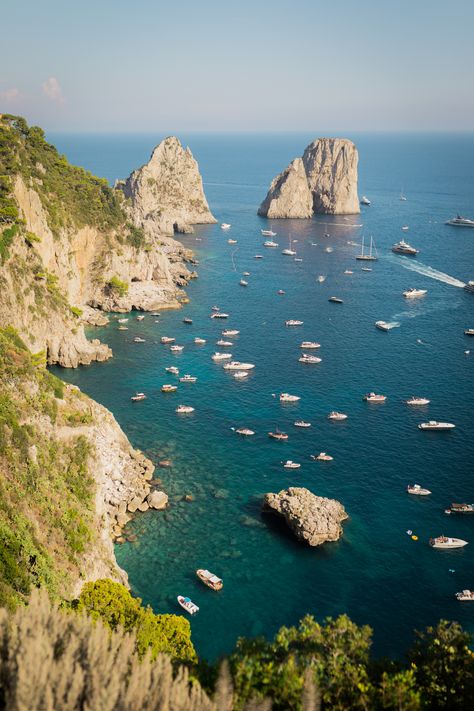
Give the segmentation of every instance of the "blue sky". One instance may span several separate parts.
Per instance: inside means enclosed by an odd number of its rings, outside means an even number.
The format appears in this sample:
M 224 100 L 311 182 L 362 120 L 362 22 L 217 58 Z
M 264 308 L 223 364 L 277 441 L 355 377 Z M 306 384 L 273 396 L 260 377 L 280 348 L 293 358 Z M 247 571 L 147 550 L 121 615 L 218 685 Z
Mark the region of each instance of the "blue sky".
M 173 0 L 15 0 L 2 6 L 2 67 L 0 73 L 0 111 L 22 114 L 51 131 L 111 132 L 244 131 L 339 131 L 474 130 L 474 2 L 470 0 L 311 0 Z

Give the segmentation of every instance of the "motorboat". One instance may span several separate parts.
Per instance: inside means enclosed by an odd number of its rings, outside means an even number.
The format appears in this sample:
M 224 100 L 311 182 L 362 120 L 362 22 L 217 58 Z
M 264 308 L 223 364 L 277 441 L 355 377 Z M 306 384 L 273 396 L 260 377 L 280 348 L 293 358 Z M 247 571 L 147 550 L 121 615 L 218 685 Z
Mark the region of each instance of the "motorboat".
M 170 352 L 175 353 L 179 353 L 183 351 L 184 347 L 185 346 L 177 345 L 172 345 L 170 348 Z
M 118 330 L 121 331 L 127 331 L 129 327 L 125 326 L 122 325 L 118 327 Z
M 360 204 L 363 205 L 369 206 L 371 203 L 371 201 L 364 195 L 363 195 L 360 201 Z
M 229 359 L 233 358 L 231 353 L 217 352 L 216 352 L 210 357 L 215 361 L 217 361 Z
M 202 345 L 206 343 L 206 339 L 200 338 L 201 337 L 197 337 L 194 339 L 194 343 L 200 345 Z
M 214 319 L 216 318 L 221 319 L 227 319 L 229 316 L 229 314 L 218 311 L 219 312 L 214 312 L 211 314 L 211 318 Z
M 256 435 L 254 431 L 248 428 L 244 427 L 235 429 L 237 428 L 232 427 L 231 429 L 237 434 L 241 435 L 242 436 L 249 436 Z
M 333 457 L 325 452 L 321 452 L 317 455 L 311 455 L 311 458 L 315 461 L 332 461 Z
M 239 282 L 240 285 L 245 287 L 248 286 L 248 282 L 246 280 L 242 279 Z
M 456 217 L 449 220 L 445 223 L 452 226 L 465 227 L 469 227 L 474 228 L 474 220 L 469 219 L 462 216 L 458 214 Z
M 333 251 L 333 248 L 329 246 L 328 245 L 325 249 L 325 252 L 330 253 L 334 252 Z
M 280 393 L 279 396 L 279 401 L 283 403 L 293 403 L 298 401 L 302 398 L 300 396 L 292 395 L 288 393 Z
M 227 223 L 222 223 L 221 225 L 221 229 L 223 230 L 227 230 L 231 228 L 231 224 Z
M 340 298 L 335 296 L 330 296 L 332 297 L 329 297 L 328 301 L 333 303 L 342 304 L 343 302 L 344 301 Z
M 464 335 L 470 336 L 474 336 L 474 328 L 469 328 L 464 330 Z
M 143 321 L 145 317 L 145 315 L 138 315 L 136 318 L 137 321 Z
M 228 239 L 228 244 L 237 244 L 237 240 L 233 239 Z
M 363 267 L 362 266 L 361 271 L 368 272 L 372 272 L 372 268 L 368 267 Z
M 348 415 L 337 411 L 331 411 L 328 416 L 328 419 L 335 421 L 342 421 L 347 419 Z
M 144 400 L 147 396 L 144 393 L 140 392 L 138 393 L 137 393 L 133 396 L 130 397 L 131 401 L 136 402 Z
M 432 492 L 429 490 L 420 486 L 420 485 L 415 483 L 415 484 L 407 486 L 407 493 L 412 495 L 425 496 L 430 495 Z
M 194 322 L 193 321 L 192 319 L 188 317 L 184 317 L 183 319 L 183 323 L 186 324 L 190 325 Z
M 162 384 L 161 391 L 164 393 L 169 393 L 174 392 L 177 390 L 177 386 L 176 385 L 168 384 L 164 384 L 163 386 Z
M 395 327 L 395 323 L 386 322 L 382 320 L 380 320 L 375 322 L 375 327 L 386 332 L 390 331 L 391 329 Z
M 269 437 L 278 441 L 284 441 L 288 440 L 288 434 L 281 432 L 277 427 L 274 432 L 269 432 L 268 435 Z
M 353 271 L 348 269 L 347 268 L 344 272 L 343 271 L 344 275 L 353 275 Z
M 321 363 L 322 359 L 316 356 L 304 353 L 299 357 L 298 361 L 302 363 L 311 364 L 316 364 Z
M 216 342 L 216 345 L 226 347 L 231 347 L 233 346 L 233 342 L 221 339 Z
M 177 367 L 173 366 L 169 367 L 167 367 L 166 366 L 165 371 L 171 373 L 175 375 L 179 375 L 179 370 Z
M 263 259 L 263 255 L 257 254 L 258 255 L 254 255 L 254 259 Z
M 262 236 L 267 236 L 272 237 L 276 236 L 277 233 L 271 230 L 265 230 L 261 229 L 261 232 Z
M 406 298 L 414 298 L 418 297 L 423 296 L 427 293 L 427 289 L 421 289 L 411 288 L 403 292 L 403 296 Z
M 208 587 L 215 591 L 221 590 L 223 586 L 223 580 L 209 571 L 202 569 L 197 569 L 196 572 L 197 577 Z
M 185 375 L 179 378 L 180 382 L 185 383 L 195 383 L 197 382 L 197 378 L 198 377 L 187 374 L 185 374 Z
M 282 462 L 284 468 L 291 469 L 297 469 L 301 467 L 301 463 L 297 463 L 291 460 L 287 460 L 286 462 Z
M 294 422 L 294 426 L 301 428 L 307 428 L 311 427 L 311 423 L 303 420 L 299 420 Z
M 240 331 L 239 330 L 231 329 L 226 329 L 221 332 L 222 336 L 227 337 L 231 337 L 239 335 Z
M 470 280 L 464 285 L 463 289 L 469 292 L 474 293 L 474 280 Z
M 409 226 L 407 225 L 405 225 L 401 227 L 402 232 L 403 231 L 407 231 L 409 230 Z
M 364 250 L 364 237 L 362 237 L 361 249 L 361 253 L 355 257 L 356 260 L 363 261 L 376 261 L 378 257 L 377 256 L 376 251 L 375 244 L 372 237 L 370 239 L 370 245 L 368 254 Z
M 301 258 L 295 257 L 294 260 L 296 262 L 303 262 L 303 259 Z
M 119 318 L 117 322 L 122 324 L 128 322 L 129 319 L 127 318 Z
M 462 591 L 455 594 L 456 599 L 460 601 L 474 601 L 474 590 L 469 590 L 467 589 Z
M 386 401 L 386 396 L 374 393 L 375 392 L 371 392 L 367 394 L 362 398 L 367 402 L 372 403 L 382 403 Z
M 287 327 L 299 326 L 302 326 L 304 322 L 300 320 L 291 319 L 284 322 Z
M 266 240 L 263 245 L 264 247 L 269 248 L 276 248 L 280 245 L 279 244 L 272 240 Z
M 326 280 L 326 276 L 324 275 L 320 275 L 317 277 L 317 281 L 320 283 L 322 283 Z
M 303 341 L 300 345 L 300 348 L 305 350 L 310 349 L 316 349 L 320 348 L 320 344 L 316 342 L 307 341 Z
M 176 339 L 172 337 L 163 336 L 160 338 L 160 342 L 163 344 L 167 344 L 174 343 Z
M 185 405 L 180 405 L 175 409 L 176 413 L 181 414 L 188 414 L 194 412 L 195 408 Z
M 219 307 L 216 305 L 215 305 L 211 307 L 211 311 L 217 312 L 220 311 L 220 307 Z
M 430 400 L 426 398 L 413 396 L 412 397 L 408 399 L 405 401 L 407 405 L 414 406 L 424 406 L 429 404 Z
M 474 514 L 474 504 L 460 503 L 451 503 L 449 507 L 445 511 L 446 514 Z
M 233 361 L 224 364 L 224 370 L 228 370 L 245 371 L 254 369 L 255 365 L 251 363 L 247 363 L 238 361 Z
M 137 336 L 132 340 L 136 343 L 142 343 L 146 342 L 144 338 Z
M 194 603 L 192 601 L 189 597 L 177 596 L 177 600 L 180 606 L 184 608 L 190 615 L 194 615 L 199 611 L 199 607 Z
M 233 377 L 236 379 L 243 379 L 247 377 L 248 377 L 249 373 L 248 371 L 237 371 L 233 373 Z
M 455 424 L 447 422 L 440 422 L 432 420 L 427 422 L 421 423 L 418 426 L 419 429 L 424 430 L 437 430 L 441 431 L 446 430 L 450 430 L 455 428 Z
M 450 537 L 442 536 L 437 537 L 429 539 L 429 545 L 434 548 L 446 549 L 459 548 L 468 545 L 468 542 L 461 539 Z
M 246 277 L 251 275 L 250 272 L 246 271 L 244 273 L 243 271 L 243 276 L 247 276 Z
M 404 240 L 400 240 L 400 241 L 393 245 L 391 249 L 392 252 L 406 255 L 411 256 L 416 256 L 420 251 L 410 245 Z
M 284 295 L 285 293 L 285 291 L 281 289 L 280 288 L 277 292 L 278 295 Z

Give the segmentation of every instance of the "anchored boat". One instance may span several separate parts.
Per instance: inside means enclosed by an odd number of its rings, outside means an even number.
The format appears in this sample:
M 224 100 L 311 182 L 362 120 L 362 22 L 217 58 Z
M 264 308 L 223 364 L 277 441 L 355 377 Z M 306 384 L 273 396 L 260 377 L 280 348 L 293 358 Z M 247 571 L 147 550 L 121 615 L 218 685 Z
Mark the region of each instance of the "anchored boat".
M 183 607 L 189 614 L 194 615 L 199 611 L 199 607 L 195 604 L 192 601 L 189 597 L 179 596 L 178 595 L 177 600 L 181 607 Z
M 221 590 L 223 586 L 223 580 L 218 577 L 209 571 L 204 569 L 197 569 L 196 572 L 197 577 L 208 587 L 215 591 Z

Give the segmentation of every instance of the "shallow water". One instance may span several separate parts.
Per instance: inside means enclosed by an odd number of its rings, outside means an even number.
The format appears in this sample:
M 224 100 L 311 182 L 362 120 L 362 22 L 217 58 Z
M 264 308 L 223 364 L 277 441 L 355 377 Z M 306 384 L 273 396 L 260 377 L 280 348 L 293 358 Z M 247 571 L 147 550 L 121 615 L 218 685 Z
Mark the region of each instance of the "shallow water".
M 191 623 L 198 653 L 211 659 L 231 649 L 239 635 L 273 634 L 281 624 L 293 624 L 307 612 L 319 618 L 346 612 L 357 622 L 373 625 L 377 653 L 400 655 L 412 636 L 412 629 L 452 617 L 474 632 L 474 606 L 456 602 L 454 592 L 474 585 L 474 517 L 444 516 L 443 509 L 452 501 L 473 501 L 474 340 L 464 336 L 463 329 L 474 326 L 474 297 L 458 287 L 474 275 L 474 230 L 447 227 L 443 222 L 460 210 L 473 217 L 474 138 L 457 136 L 355 136 L 360 154 L 360 191 L 373 201 L 358 217 L 266 222 L 255 213 L 273 175 L 303 150 L 311 136 L 193 136 L 187 138 L 200 165 L 209 202 L 218 220 L 233 223 L 230 234 L 210 225 L 181 240 L 196 251 L 200 278 L 187 287 L 192 302 L 179 312 L 163 312 L 158 324 L 150 314 L 140 323 L 130 314 L 129 331 L 118 332 L 116 320 L 93 333 L 113 347 L 114 360 L 73 371 L 55 369 L 63 378 L 75 383 L 113 412 L 131 440 L 155 461 L 170 457 L 174 467 L 156 471 L 171 499 L 168 511 L 142 514 L 130 526 L 139 541 L 116 547 L 118 562 L 127 570 L 134 592 L 160 612 L 179 612 L 176 595 L 189 595 L 201 608 Z M 292 539 L 281 525 L 260 515 L 261 495 L 291 485 L 306 486 L 315 493 L 340 499 L 350 515 L 341 541 L 316 549 L 306 548 Z M 112 180 L 140 165 L 160 137 L 55 137 L 55 142 L 70 159 Z M 210 358 L 222 328 L 241 329 L 230 350 L 236 358 L 257 364 L 247 380 L 236 381 Z M 362 234 L 374 237 L 380 258 L 367 273 L 354 259 Z M 163 368 L 172 364 L 198 377 L 197 384 L 180 384 L 178 393 L 163 395 L 158 388 L 173 379 Z M 459 551 L 433 551 L 427 544 L 428 537 L 443 533 L 467 539 L 472 544 Z M 193 571 L 205 566 L 224 578 L 224 589 L 217 594 L 200 585 Z M 318 340 L 320 365 L 298 364 L 301 340 Z M 456 422 L 456 429 L 449 433 L 419 432 L 416 424 L 429 418 Z M 392 254 L 389 246 L 403 237 L 421 250 L 416 260 Z M 263 249 L 260 229 L 271 226 L 278 234 L 279 250 Z M 434 492 L 427 498 L 406 496 L 405 486 L 415 480 Z M 271 395 L 284 390 L 302 396 L 298 404 L 283 406 Z M 361 399 L 369 389 L 388 395 L 386 404 L 370 406 Z M 428 408 L 408 408 L 402 401 L 413 394 L 431 398 Z M 171 334 L 186 348 L 175 356 L 158 339 Z M 270 441 L 266 433 L 277 425 L 291 435 L 287 444 Z M 291 234 L 303 263 L 280 255 Z M 400 293 L 411 286 L 429 289 L 425 297 L 407 301 Z M 325 415 L 334 408 L 349 414 L 347 422 L 329 422 Z M 311 462 L 309 455 L 324 450 L 334 456 L 333 463 Z M 401 323 L 386 334 L 373 327 L 377 319 Z M 228 321 L 208 318 L 214 303 L 230 314 Z M 230 428 L 248 425 L 257 435 L 241 439 Z M 191 416 L 177 416 L 174 411 L 180 402 L 197 408 Z M 303 463 L 300 470 L 286 471 L 280 463 L 288 458 Z M 147 392 L 148 400 L 132 404 L 128 398 L 138 389 Z M 299 417 L 313 422 L 308 431 L 293 427 Z M 251 271 L 248 288 L 238 286 L 242 271 Z M 285 328 L 288 317 L 305 321 L 301 328 Z M 330 295 L 343 297 L 342 305 L 327 302 Z M 202 347 L 192 343 L 196 335 L 208 339 Z M 420 536 L 416 543 L 408 537 L 407 528 Z M 193 318 L 193 326 L 182 324 L 184 314 Z M 133 343 L 134 335 L 143 335 L 146 343 Z M 398 200 L 402 184 L 408 201 Z M 228 236 L 238 240 L 238 245 L 227 245 Z

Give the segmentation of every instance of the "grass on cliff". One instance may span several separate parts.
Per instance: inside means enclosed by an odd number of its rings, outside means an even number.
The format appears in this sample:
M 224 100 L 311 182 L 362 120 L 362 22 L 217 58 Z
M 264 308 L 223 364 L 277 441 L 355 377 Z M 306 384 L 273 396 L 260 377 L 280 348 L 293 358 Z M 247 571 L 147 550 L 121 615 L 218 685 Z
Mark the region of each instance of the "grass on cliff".
M 58 421 L 58 400 L 64 396 L 63 384 L 40 365 L 44 358 L 31 355 L 13 328 L 0 329 L 0 606 L 12 607 L 27 597 L 33 587 L 45 586 L 54 596 L 66 590 L 71 575 L 78 576 L 80 557 L 93 538 L 93 481 L 88 469 L 90 446 L 85 437 L 73 433 L 65 439 L 58 439 L 52 426 Z

